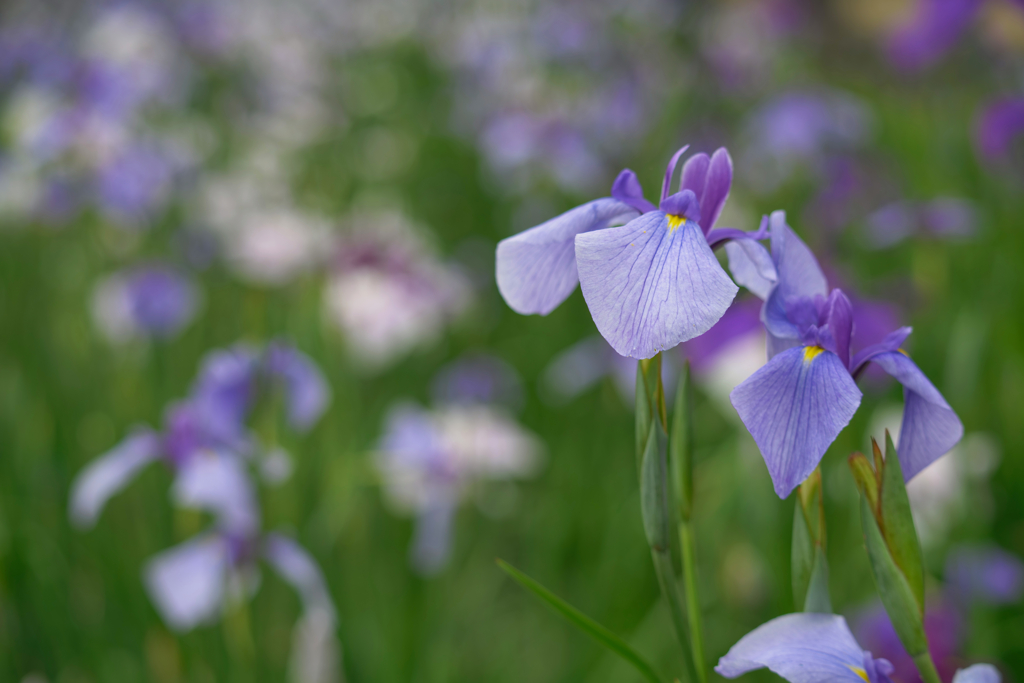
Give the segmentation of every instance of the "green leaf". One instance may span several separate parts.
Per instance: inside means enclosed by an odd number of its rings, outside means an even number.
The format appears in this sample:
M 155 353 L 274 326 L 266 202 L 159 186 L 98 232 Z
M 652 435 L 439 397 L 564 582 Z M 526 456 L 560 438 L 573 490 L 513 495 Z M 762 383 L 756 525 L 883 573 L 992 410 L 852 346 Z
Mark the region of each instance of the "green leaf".
M 659 553 L 669 551 L 671 541 L 667 494 L 667 476 L 665 458 L 659 443 L 657 422 L 651 422 L 647 442 L 642 459 L 640 488 L 642 517 L 646 537 L 651 548 Z
M 882 524 L 881 529 L 893 560 L 902 572 L 910 586 L 917 601 L 919 611 L 923 617 L 924 607 L 924 574 L 921 548 L 914 523 L 898 455 L 887 429 L 885 458 L 881 484 L 880 503 Z
M 830 598 L 829 585 L 829 570 L 824 548 L 816 546 L 815 553 L 809 585 L 803 607 L 803 612 L 831 614 L 833 611 Z
M 651 683 L 662 683 L 651 666 L 625 642 L 613 633 L 555 595 L 539 583 L 502 560 L 498 559 L 497 564 L 509 576 L 542 600 L 572 624 L 631 664 Z
M 824 545 L 815 541 L 815 536 L 822 532 L 809 527 L 808 520 L 812 519 L 823 525 L 819 513 L 820 487 L 812 496 L 809 502 L 810 512 L 804 508 L 804 497 L 800 495 L 795 509 L 792 546 L 792 559 L 791 570 L 794 600 L 797 609 L 805 612 L 832 613 L 828 581 L 829 574 Z
M 684 364 L 678 382 L 669 439 L 669 449 L 673 486 L 680 520 L 686 521 L 690 519 L 692 511 L 693 487 L 693 463 L 692 459 L 693 441 L 693 404 L 690 365 L 688 359 Z
M 896 632 L 908 653 L 913 657 L 917 656 L 928 651 L 928 644 L 923 625 L 923 619 L 913 590 L 902 572 L 892 559 L 887 545 L 865 498 L 860 496 L 861 519 L 870 563 L 880 597 Z
M 637 362 L 635 414 L 636 461 L 639 474 L 645 448 L 647 444 L 647 439 L 653 418 L 649 397 L 649 393 L 646 388 L 646 383 L 642 363 Z

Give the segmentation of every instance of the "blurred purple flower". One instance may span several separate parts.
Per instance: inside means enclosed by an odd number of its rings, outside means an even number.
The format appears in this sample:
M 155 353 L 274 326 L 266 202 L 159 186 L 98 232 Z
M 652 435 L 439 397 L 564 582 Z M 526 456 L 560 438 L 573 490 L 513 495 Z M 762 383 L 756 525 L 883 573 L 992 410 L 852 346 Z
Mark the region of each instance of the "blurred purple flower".
M 767 251 L 756 242 L 757 249 L 742 249 L 738 243 L 727 246 L 729 265 L 737 282 L 765 300 L 761 316 L 767 331 L 769 362 L 732 391 L 729 398 L 763 454 L 777 494 L 784 498 L 815 469 L 827 449 L 857 411 L 862 395 L 855 382 L 869 361 L 877 364 L 904 385 L 905 406 L 898 448 L 905 478 L 909 481 L 926 466 L 949 451 L 963 436 L 962 423 L 935 387 L 900 347 L 912 330 L 906 326 L 891 333 L 880 342 L 852 354 L 854 325 L 852 304 L 839 288 L 829 291 L 826 278 L 813 254 L 786 223 L 783 211 L 771 214 L 771 256 L 775 279 L 764 277 Z
M 177 270 L 165 265 L 156 263 L 134 267 L 107 277 L 97 285 L 93 299 L 93 307 L 96 320 L 106 336 L 113 341 L 124 341 L 137 336 L 167 339 L 177 336 L 193 319 L 198 307 L 198 293 L 192 282 Z
M 931 66 L 942 58 L 955 44 L 973 19 L 983 0 L 919 0 L 916 13 L 905 25 L 901 26 L 890 36 L 887 46 L 888 58 L 898 68 L 907 72 L 919 71 Z
M 975 137 L 977 149 L 984 161 L 993 162 L 1009 156 L 1013 142 L 1024 130 L 1024 98 L 1007 98 L 988 105 L 977 115 L 975 126 Z
M 273 342 L 267 347 L 266 368 L 270 376 L 282 381 L 288 418 L 293 429 L 300 432 L 306 431 L 320 419 L 330 402 L 331 395 L 330 388 L 320 370 L 310 358 L 293 347 L 281 342 Z
M 894 668 L 893 677 L 903 683 L 920 683 L 920 679 L 914 660 L 907 653 L 898 637 L 885 609 L 880 602 L 861 612 L 854 620 L 857 638 L 866 648 L 891 662 Z M 932 657 L 942 680 L 950 680 L 960 663 L 959 650 L 963 641 L 965 625 L 962 615 L 958 611 L 942 601 L 933 600 L 926 611 L 924 625 Z
M 514 368 L 502 359 L 488 354 L 477 353 L 467 355 L 449 364 L 440 370 L 433 381 L 431 393 L 434 405 L 483 404 L 499 405 L 514 410 L 520 409 L 523 399 L 523 391 L 522 382 Z
M 100 169 L 97 192 L 100 205 L 106 215 L 119 224 L 127 226 L 138 226 L 152 217 L 154 213 L 167 199 L 174 176 L 174 164 L 167 156 L 150 145 L 137 145 L 128 148 L 115 156 Z
M 886 205 L 869 215 L 866 221 L 870 245 L 879 248 L 890 247 L 910 237 L 919 236 L 946 239 L 958 239 L 969 238 L 976 233 L 978 220 L 975 206 L 967 200 L 955 198 L 939 198 L 924 202 L 897 201 Z
M 960 604 L 966 607 L 976 602 L 994 605 L 1018 603 L 1024 593 L 1024 560 L 996 546 L 962 546 L 952 550 L 947 559 L 945 577 L 948 593 Z

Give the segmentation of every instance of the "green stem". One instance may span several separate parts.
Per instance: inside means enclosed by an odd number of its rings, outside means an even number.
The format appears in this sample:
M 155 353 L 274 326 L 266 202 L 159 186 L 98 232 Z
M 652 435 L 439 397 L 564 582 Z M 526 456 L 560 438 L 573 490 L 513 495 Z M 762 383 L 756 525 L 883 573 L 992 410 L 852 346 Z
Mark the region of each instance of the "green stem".
M 914 661 L 916 666 L 924 683 L 942 683 L 938 673 L 929 652 L 925 652 L 914 657 Z
M 668 605 L 674 628 L 681 647 L 682 656 L 684 661 L 685 675 L 684 680 L 693 681 L 698 681 L 697 674 L 691 652 L 691 644 L 688 637 L 687 621 L 682 609 L 682 598 L 679 592 L 671 557 L 669 552 L 652 549 L 652 557 L 661 591 Z
M 693 525 L 691 520 L 681 520 L 678 526 L 682 561 L 683 577 L 693 661 L 697 674 L 697 678 L 700 683 L 707 683 L 707 667 L 704 655 L 704 641 L 702 619 L 698 588 L 696 561 L 696 551 Z

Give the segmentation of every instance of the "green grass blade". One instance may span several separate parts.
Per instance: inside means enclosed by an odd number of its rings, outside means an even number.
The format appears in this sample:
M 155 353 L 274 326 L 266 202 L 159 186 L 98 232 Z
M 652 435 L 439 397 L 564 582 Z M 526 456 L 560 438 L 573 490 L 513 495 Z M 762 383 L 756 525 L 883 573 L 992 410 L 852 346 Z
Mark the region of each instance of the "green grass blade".
M 539 583 L 499 558 L 496 563 L 501 569 L 522 586 L 540 598 L 572 624 L 615 653 L 631 664 L 651 683 L 662 683 L 651 666 L 622 639 L 552 593 Z

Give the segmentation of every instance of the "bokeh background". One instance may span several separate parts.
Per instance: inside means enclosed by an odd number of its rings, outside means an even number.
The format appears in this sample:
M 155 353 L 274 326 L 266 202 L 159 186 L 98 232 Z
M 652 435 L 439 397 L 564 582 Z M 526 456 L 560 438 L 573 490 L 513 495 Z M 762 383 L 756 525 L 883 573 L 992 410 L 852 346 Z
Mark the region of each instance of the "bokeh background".
M 908 349 L 965 422 L 965 441 L 910 486 L 929 567 L 932 640 L 942 667 L 983 659 L 998 663 L 1008 680 L 1024 680 L 1024 579 L 1015 556 L 1024 556 L 1024 147 L 1024 4 L 1010 0 L 766 0 L 674 1 L 304 0 L 4 2 L 0 20 L 0 680 L 26 683 L 276 681 L 628 681 L 636 674 L 548 611 L 496 569 L 495 557 L 510 561 L 628 640 L 667 673 L 680 668 L 670 621 L 660 600 L 642 530 L 633 450 L 632 371 L 602 345 L 579 292 L 548 317 L 522 317 L 507 309 L 493 283 L 497 241 L 608 191 L 620 168 L 631 167 L 651 192 L 677 146 L 708 152 L 727 145 L 735 161 L 735 183 L 720 224 L 754 230 L 763 213 L 782 208 L 831 276 L 881 321 L 914 326 Z M 265 529 L 280 530 L 305 548 L 322 570 L 338 619 L 316 637 L 299 627 L 306 603 L 264 562 L 257 582 L 193 628 L 174 627 L 156 607 L 143 576 L 150 558 L 217 525 L 213 515 L 175 502 L 173 465 L 155 462 L 112 498 L 92 528 L 74 523 L 69 498 L 76 475 L 142 424 L 159 429 L 169 405 L 188 396 L 210 351 L 274 340 L 292 344 L 317 365 L 330 389 L 330 404 L 310 430 L 289 430 L 278 410 L 260 411 L 247 423 L 267 456 L 248 461 Z M 696 471 L 699 566 L 712 662 L 749 629 L 793 608 L 788 571 L 794 501 L 776 498 L 759 453 L 725 398 L 763 359 L 756 325 L 742 325 L 689 353 L 697 370 Z M 845 458 L 899 423 L 899 385 L 868 375 L 863 406 L 823 460 L 833 601 L 880 657 L 884 642 L 856 513 L 857 495 Z M 427 416 L 470 444 L 475 464 L 447 463 L 445 473 L 382 455 L 401 409 Z M 743 292 L 736 309 L 757 316 Z

